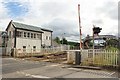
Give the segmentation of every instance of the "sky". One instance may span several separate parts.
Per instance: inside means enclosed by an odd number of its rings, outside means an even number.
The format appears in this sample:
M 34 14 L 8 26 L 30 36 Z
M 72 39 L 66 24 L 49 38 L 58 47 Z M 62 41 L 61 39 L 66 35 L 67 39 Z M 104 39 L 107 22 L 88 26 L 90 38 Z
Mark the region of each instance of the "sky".
M 7 26 L 11 19 L 12 20 L 16 22 L 19 22 L 40 27 L 53 30 L 53 37 L 57 37 L 56 36 L 60 37 L 64 37 L 71 41 L 79 41 L 79 34 L 78 15 L 78 4 L 80 4 L 80 14 L 81 18 L 82 34 L 82 38 L 83 38 L 87 35 L 92 35 L 92 29 L 94 24 L 97 27 L 101 27 L 102 29 L 100 35 L 118 35 L 118 0 L 0 0 L 0 30 L 5 30 Z

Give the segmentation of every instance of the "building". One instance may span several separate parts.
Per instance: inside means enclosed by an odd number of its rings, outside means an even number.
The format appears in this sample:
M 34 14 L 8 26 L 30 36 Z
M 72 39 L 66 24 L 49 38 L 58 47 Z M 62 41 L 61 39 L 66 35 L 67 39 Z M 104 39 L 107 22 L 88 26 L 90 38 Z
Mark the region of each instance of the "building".
M 94 44 L 95 48 L 102 48 L 106 45 L 103 44 L 107 41 L 106 40 L 114 39 L 118 39 L 116 36 L 112 35 L 96 35 L 98 36 L 94 36 Z M 84 42 L 84 46 L 85 48 L 89 48 L 88 43 L 92 41 L 93 40 L 93 36 L 86 35 L 88 36 L 86 38 L 85 36 Z
M 0 31 L 0 47 L 4 47 L 5 46 L 5 42 L 7 42 L 7 32 L 5 31 Z
M 3 40 L 2 35 L 2 31 L 0 31 L 0 47 L 2 47 Z
M 113 35 L 98 35 L 100 36 L 95 36 L 95 39 L 102 39 L 106 38 L 106 40 L 113 39 L 117 39 L 117 37 Z M 90 36 L 91 39 L 94 37 Z
M 8 34 L 8 39 L 9 37 L 7 45 L 8 49 L 8 51 L 7 49 L 8 54 L 12 52 L 10 51 L 14 48 L 18 49 L 16 50 L 21 50 L 25 52 L 29 52 L 28 53 L 35 51 L 33 52 L 39 52 L 41 51 L 41 47 L 48 47 L 52 46 L 52 33 L 53 31 L 46 29 L 30 25 L 20 23 L 16 22 L 14 22 L 11 20 L 8 25 L 6 29 L 6 30 Z
M 0 31 L 0 56 L 3 55 L 7 54 L 6 53 L 7 42 L 8 38 L 7 33 L 6 31 Z

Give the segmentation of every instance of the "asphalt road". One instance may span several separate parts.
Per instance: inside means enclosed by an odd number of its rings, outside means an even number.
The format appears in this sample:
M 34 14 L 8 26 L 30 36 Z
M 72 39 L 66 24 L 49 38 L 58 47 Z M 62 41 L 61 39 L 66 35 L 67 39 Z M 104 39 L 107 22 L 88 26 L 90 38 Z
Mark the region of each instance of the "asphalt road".
M 8 58 L 3 58 L 2 61 L 2 78 L 114 78 L 116 77 L 112 75 L 116 72 L 110 71 L 112 72 L 97 70 L 93 70 L 81 69 L 69 67 L 67 67 L 68 65 L 54 63 L 44 62 L 28 61 L 20 59 Z

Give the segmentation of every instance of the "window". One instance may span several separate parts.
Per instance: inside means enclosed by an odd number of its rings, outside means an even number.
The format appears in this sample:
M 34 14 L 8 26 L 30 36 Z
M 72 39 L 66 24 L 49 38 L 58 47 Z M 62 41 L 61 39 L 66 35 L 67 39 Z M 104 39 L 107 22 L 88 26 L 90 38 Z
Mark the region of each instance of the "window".
M 48 36 L 46 36 L 46 40 L 48 40 Z
M 13 34 L 12 36 L 14 39 L 15 35 L 15 31 L 13 31 Z
M 26 37 L 26 32 L 24 32 L 24 37 Z
M 34 38 L 36 38 L 36 34 L 34 34 Z
M 33 51 L 36 51 L 36 46 L 33 46 Z
M 26 46 L 23 46 L 23 52 L 26 52 Z
M 22 37 L 22 32 L 18 31 L 16 33 L 17 38 L 18 37 Z
M 40 34 L 40 40 L 42 40 L 42 34 Z
M 30 33 L 27 33 L 27 37 L 29 38 L 30 37 Z
M 37 34 L 37 38 L 39 39 L 39 34 Z
M 22 37 L 22 32 L 19 31 L 19 37 Z
M 40 34 L 37 34 L 37 38 L 40 39 Z
M 41 34 L 37 34 L 37 38 L 41 40 L 42 38 Z
M 51 40 L 51 37 L 49 37 L 49 40 Z
M 11 38 L 11 30 L 9 33 L 9 38 Z
M 33 38 L 33 33 L 31 33 L 31 38 Z

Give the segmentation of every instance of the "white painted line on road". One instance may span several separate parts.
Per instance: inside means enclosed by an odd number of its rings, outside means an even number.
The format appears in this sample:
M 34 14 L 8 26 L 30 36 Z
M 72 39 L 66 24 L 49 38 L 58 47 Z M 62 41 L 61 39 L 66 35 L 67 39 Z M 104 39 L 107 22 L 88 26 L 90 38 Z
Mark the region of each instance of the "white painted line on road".
M 38 75 L 34 75 L 26 73 L 21 71 L 17 71 L 17 73 L 22 74 L 26 76 L 32 77 L 35 78 L 50 78 L 50 77 Z
M 31 77 L 38 78 L 51 78 L 49 77 L 37 75 L 31 75 Z
M 48 65 L 44 67 L 52 67 L 61 66 L 63 64 L 54 64 L 52 65 Z
M 93 70 L 95 71 L 89 70 L 83 70 L 83 72 L 85 72 L 93 74 L 100 74 L 101 76 L 101 74 L 105 76 L 111 76 L 116 72 L 111 72 L 103 71 L 99 71 Z
M 53 65 L 49 65 L 54 67 L 55 66 L 59 66 L 63 64 L 55 64 Z
M 4 64 L 0 65 L 1 66 L 6 66 L 11 65 L 9 62 L 8 64 Z
M 110 74 L 111 76 L 117 72 L 114 72 Z
M 67 68 L 71 70 L 82 71 L 83 69 L 71 68 Z

